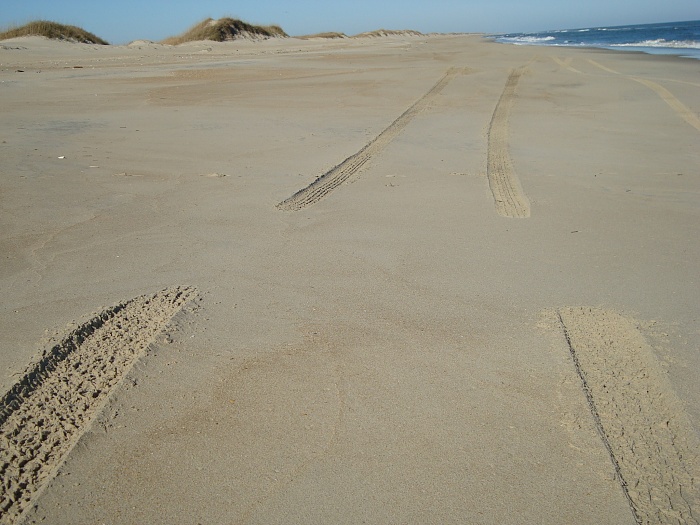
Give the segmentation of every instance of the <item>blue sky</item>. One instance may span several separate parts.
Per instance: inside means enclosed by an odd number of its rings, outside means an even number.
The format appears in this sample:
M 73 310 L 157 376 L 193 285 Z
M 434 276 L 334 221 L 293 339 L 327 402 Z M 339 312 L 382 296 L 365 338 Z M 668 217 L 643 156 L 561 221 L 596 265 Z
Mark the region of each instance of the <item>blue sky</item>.
M 280 24 L 291 36 L 327 31 L 340 31 L 350 35 L 379 28 L 396 29 L 413 29 L 425 32 L 517 32 L 700 19 L 700 0 L 513 0 L 338 0 L 251 0 L 247 2 L 212 0 L 0 0 L 0 28 L 23 24 L 34 19 L 45 19 L 79 26 L 115 44 L 123 44 L 138 39 L 158 40 L 181 33 L 194 24 L 208 17 L 216 18 L 230 16 L 258 24 Z

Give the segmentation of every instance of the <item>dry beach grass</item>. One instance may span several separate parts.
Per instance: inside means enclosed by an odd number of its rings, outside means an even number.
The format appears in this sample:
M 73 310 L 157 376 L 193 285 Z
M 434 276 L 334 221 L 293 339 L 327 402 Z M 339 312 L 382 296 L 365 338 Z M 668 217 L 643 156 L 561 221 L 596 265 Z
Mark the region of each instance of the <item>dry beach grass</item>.
M 170 45 L 179 45 L 187 42 L 200 41 L 213 41 L 222 42 L 239 38 L 278 38 L 288 36 L 281 27 L 277 25 L 261 26 L 250 24 L 241 20 L 227 17 L 228 18 L 214 19 L 208 18 L 197 24 L 181 35 L 164 39 L 162 43 Z
M 0 41 L 8 39 L 26 36 L 39 36 L 53 39 L 64 40 L 81 43 L 107 45 L 108 42 L 85 30 L 77 26 L 67 25 L 45 20 L 37 20 L 18 27 L 12 27 L 0 32 Z

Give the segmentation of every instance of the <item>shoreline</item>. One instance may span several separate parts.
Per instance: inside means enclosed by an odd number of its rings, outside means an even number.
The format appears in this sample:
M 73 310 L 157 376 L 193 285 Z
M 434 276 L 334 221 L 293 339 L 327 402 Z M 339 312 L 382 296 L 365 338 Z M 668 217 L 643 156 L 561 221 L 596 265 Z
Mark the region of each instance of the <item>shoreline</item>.
M 575 45 L 558 45 L 536 44 L 522 44 L 499 42 L 494 37 L 488 36 L 486 39 L 494 43 L 506 45 L 537 47 L 543 47 L 564 48 L 590 50 L 599 50 L 601 49 L 615 52 L 630 53 L 639 53 L 652 56 L 670 56 L 678 58 L 700 60 L 700 50 L 696 49 L 686 48 L 682 51 L 677 48 L 658 48 L 638 46 L 613 46 Z
M 491 34 L 495 42 L 511 44 L 554 47 L 595 48 L 639 52 L 655 55 L 674 55 L 686 58 L 700 59 L 700 21 L 689 20 L 685 21 L 639 24 L 630 24 L 606 27 L 595 26 L 587 28 L 555 30 L 549 30 L 538 32 Z

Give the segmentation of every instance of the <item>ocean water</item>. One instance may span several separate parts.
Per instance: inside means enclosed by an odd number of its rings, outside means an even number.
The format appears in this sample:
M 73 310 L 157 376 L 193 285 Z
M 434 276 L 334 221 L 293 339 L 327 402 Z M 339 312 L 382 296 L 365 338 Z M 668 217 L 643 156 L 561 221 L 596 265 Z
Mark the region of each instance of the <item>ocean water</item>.
M 517 33 L 493 35 L 488 36 L 498 42 L 519 45 L 573 46 L 578 47 L 593 47 L 611 49 L 640 51 L 656 54 L 670 54 L 700 59 L 700 21 L 678 22 L 571 29 L 564 29 L 530 33 Z

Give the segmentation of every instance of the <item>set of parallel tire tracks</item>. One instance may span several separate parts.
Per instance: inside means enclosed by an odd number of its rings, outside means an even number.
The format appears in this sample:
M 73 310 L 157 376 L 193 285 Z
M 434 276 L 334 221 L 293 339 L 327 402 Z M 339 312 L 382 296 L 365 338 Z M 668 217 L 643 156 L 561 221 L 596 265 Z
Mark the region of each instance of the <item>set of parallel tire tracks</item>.
M 14 523 L 31 504 L 32 499 L 53 476 L 109 397 L 110 393 L 124 378 L 158 335 L 164 330 L 170 321 L 197 294 L 193 288 L 176 287 L 148 296 L 142 296 L 107 309 L 75 329 L 56 345 L 44 351 L 40 358 L 28 367 L 22 376 L 0 400 L 0 524 Z
M 508 123 L 511 109 L 515 99 L 518 81 L 526 70 L 524 67 L 515 70 L 509 76 L 492 117 L 488 135 L 488 158 L 487 173 L 497 212 L 504 217 L 525 218 L 530 216 L 530 203 L 523 191 L 516 173 L 513 168 L 508 149 Z M 357 152 L 326 172 L 310 184 L 277 205 L 278 210 L 289 211 L 298 211 L 319 201 L 358 172 L 364 165 L 383 150 L 447 85 L 456 75 L 465 73 L 466 69 L 453 67 L 427 92 L 374 139 Z

